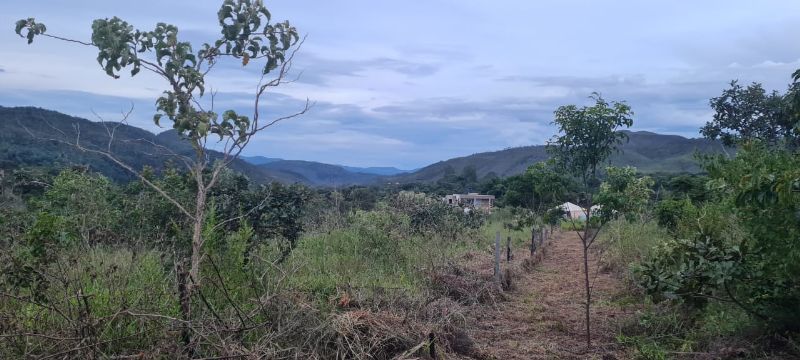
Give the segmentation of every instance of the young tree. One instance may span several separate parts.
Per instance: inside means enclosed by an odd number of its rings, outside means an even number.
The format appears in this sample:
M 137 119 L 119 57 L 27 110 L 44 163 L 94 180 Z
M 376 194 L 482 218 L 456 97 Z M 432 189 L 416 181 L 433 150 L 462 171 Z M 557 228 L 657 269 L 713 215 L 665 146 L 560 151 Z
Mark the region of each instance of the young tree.
M 571 188 L 571 180 L 556 169 L 556 164 L 551 160 L 546 162 L 540 162 L 530 166 L 524 174 L 531 179 L 532 185 L 532 197 L 531 201 L 533 210 L 540 214 L 557 205 L 562 196 Z
M 592 106 L 578 107 L 574 105 L 561 106 L 555 112 L 554 124 L 558 126 L 560 135 L 556 135 L 548 144 L 548 150 L 564 168 L 580 179 L 582 188 L 578 202 L 587 207 L 586 224 L 583 230 L 576 230 L 583 245 L 584 271 L 586 297 L 585 312 L 587 346 L 591 346 L 590 312 L 591 298 L 591 286 L 589 276 L 588 252 L 603 224 L 596 224 L 590 221 L 592 217 L 593 195 L 598 190 L 598 169 L 627 137 L 625 133 L 618 131 L 619 127 L 631 127 L 633 113 L 630 107 L 623 102 L 607 102 L 596 92 L 589 97 L 596 103 Z
M 652 188 L 654 184 L 653 180 L 647 176 L 639 177 L 636 173 L 636 168 L 628 166 L 626 167 L 616 167 L 610 166 L 606 168 L 606 175 L 604 180 L 595 199 L 595 203 L 601 205 L 597 215 L 603 222 L 619 215 L 625 216 L 630 221 L 635 221 L 640 220 L 649 213 L 647 209 L 650 203 L 653 192 Z
M 531 204 L 530 208 L 532 213 L 531 220 L 531 256 L 533 256 L 536 250 L 536 235 L 538 232 L 540 237 L 544 237 L 544 230 L 548 224 L 551 224 L 552 218 L 548 219 L 548 211 L 557 205 L 570 186 L 571 180 L 555 169 L 555 162 L 551 160 L 546 162 L 540 162 L 530 166 L 523 175 L 530 180 L 531 194 L 530 200 Z M 545 239 L 539 239 L 541 243 Z
M 187 204 L 173 197 L 137 170 L 120 160 L 112 151 L 115 128 L 108 128 L 109 142 L 106 148 L 86 146 L 80 142 L 79 131 L 74 141 L 60 140 L 84 151 L 99 154 L 106 157 L 121 167 L 137 175 L 141 180 L 174 205 L 192 224 L 190 249 L 184 249 L 185 259 L 177 264 L 182 316 L 187 320 L 191 319 L 190 299 L 202 283 L 200 268 L 205 256 L 203 229 L 208 214 L 207 201 L 209 191 L 217 184 L 221 171 L 239 156 L 256 134 L 279 122 L 305 113 L 309 106 L 308 101 L 300 111 L 286 116 L 269 119 L 262 118 L 263 99 L 268 89 L 284 84 L 291 67 L 293 57 L 301 42 L 297 30 L 286 21 L 272 22 L 270 13 L 260 0 L 224 0 L 218 12 L 219 38 L 196 47 L 186 41 L 182 41 L 177 26 L 159 22 L 153 30 L 139 30 L 117 17 L 93 20 L 91 40 L 87 41 L 69 39 L 48 33 L 46 26 L 32 18 L 19 20 L 16 24 L 15 32 L 26 38 L 29 45 L 37 37 L 44 37 L 97 48 L 97 61 L 106 74 L 116 79 L 125 70 L 135 77 L 143 68 L 164 81 L 165 89 L 156 102 L 155 125 L 161 125 L 166 119 L 182 138 L 192 146 L 194 153 L 192 157 L 175 155 L 185 164 L 195 183 L 194 202 Z M 261 74 L 253 95 L 252 113 L 248 116 L 227 109 L 220 115 L 214 108 L 213 94 L 205 97 L 208 86 L 206 79 L 217 63 L 227 59 L 236 59 L 243 67 L 261 61 Z M 222 150 L 218 152 L 209 151 L 211 147 Z M 188 261 L 188 272 L 182 269 Z
M 547 215 L 549 210 L 555 207 L 570 187 L 571 180 L 556 169 L 555 163 L 551 160 L 531 164 L 524 173 L 503 179 L 500 184 L 493 184 L 494 189 L 502 190 L 502 204 L 512 208 L 513 220 L 505 225 L 508 229 L 521 230 L 529 227 L 531 231 L 531 239 L 530 250 L 531 256 L 535 255 L 537 232 L 542 236 L 541 230 L 550 223 Z

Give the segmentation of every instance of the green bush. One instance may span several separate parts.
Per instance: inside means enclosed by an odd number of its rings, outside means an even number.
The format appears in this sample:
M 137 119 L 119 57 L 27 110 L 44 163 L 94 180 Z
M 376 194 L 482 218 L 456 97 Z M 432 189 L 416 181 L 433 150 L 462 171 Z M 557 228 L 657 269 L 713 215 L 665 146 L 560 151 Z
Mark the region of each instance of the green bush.
M 696 208 L 688 198 L 683 199 L 666 199 L 658 202 L 655 208 L 655 217 L 660 226 L 674 233 L 678 231 L 677 227 L 682 223 L 686 223 L 690 219 L 697 215 Z
M 512 239 L 512 246 L 517 247 L 521 246 L 528 247 L 530 242 L 531 232 L 531 219 L 525 219 L 520 222 L 519 215 L 514 210 L 507 208 L 499 208 L 494 210 L 487 220 L 485 224 L 481 229 L 480 240 L 482 243 L 493 247 L 496 234 L 499 232 L 501 235 L 502 246 L 505 246 L 505 241 L 509 235 Z
M 52 186 L 48 187 L 43 196 L 32 202 L 35 208 L 61 217 L 64 221 L 62 229 L 85 243 L 109 243 L 121 241 L 119 236 L 122 213 L 118 188 L 103 176 L 75 171 L 67 169 L 63 171 L 53 179 Z
M 639 270 L 642 287 L 657 298 L 678 299 L 686 304 L 701 308 L 708 304 L 710 299 L 722 299 L 737 305 L 752 316 L 777 329 L 796 330 L 800 329 L 800 264 L 800 220 L 800 158 L 792 151 L 772 148 L 756 143 L 743 145 L 735 158 L 712 157 L 706 160 L 705 166 L 711 179 L 709 186 L 715 195 L 713 202 L 709 202 L 697 209 L 696 215 L 682 218 L 676 227 L 676 240 L 659 250 L 659 254 L 643 264 Z
M 176 316 L 178 311 L 173 282 L 162 254 L 154 251 L 135 251 L 125 248 L 98 246 L 89 248 L 63 248 L 46 264 L 40 264 L 34 269 L 37 274 L 45 274 L 49 280 L 47 288 L 13 288 L 14 297 L 0 297 L 0 314 L 6 319 L 12 319 L 4 330 L 11 333 L 68 334 L 73 337 L 77 330 L 83 331 L 83 336 L 94 336 L 101 345 L 99 350 L 116 352 L 122 349 L 155 348 L 162 339 L 163 333 L 141 331 L 152 326 L 164 326 L 151 318 L 130 316 L 127 312 Z M 0 357 L 13 358 L 21 346 L 35 352 L 45 351 L 52 345 L 49 339 L 38 337 L 9 338 L 0 343 Z M 91 330 L 87 327 L 88 319 L 92 319 Z

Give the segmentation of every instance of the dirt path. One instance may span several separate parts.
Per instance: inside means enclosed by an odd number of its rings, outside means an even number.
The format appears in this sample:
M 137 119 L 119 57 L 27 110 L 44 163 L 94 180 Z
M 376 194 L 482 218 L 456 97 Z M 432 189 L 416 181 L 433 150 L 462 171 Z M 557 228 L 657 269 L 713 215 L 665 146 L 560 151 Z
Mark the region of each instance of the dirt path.
M 472 310 L 469 315 L 475 324 L 470 333 L 478 349 L 491 358 L 502 359 L 624 359 L 624 354 L 614 340 L 616 332 L 614 326 L 615 320 L 630 314 L 633 310 L 624 308 L 613 299 L 620 294 L 623 287 L 620 281 L 612 274 L 599 271 L 594 282 L 592 316 L 593 349 L 586 353 L 584 318 L 584 286 L 582 268 L 582 246 L 576 234 L 572 232 L 555 233 L 546 249 L 544 259 L 529 272 L 523 271 L 520 265 L 529 254 L 528 249 L 517 249 L 511 266 L 516 268 L 515 289 L 507 292 L 507 301 L 498 302 L 493 308 L 484 306 Z M 491 263 L 482 260 L 472 264 L 481 272 L 491 272 Z M 590 272 L 598 271 L 597 260 L 592 257 L 590 261 Z

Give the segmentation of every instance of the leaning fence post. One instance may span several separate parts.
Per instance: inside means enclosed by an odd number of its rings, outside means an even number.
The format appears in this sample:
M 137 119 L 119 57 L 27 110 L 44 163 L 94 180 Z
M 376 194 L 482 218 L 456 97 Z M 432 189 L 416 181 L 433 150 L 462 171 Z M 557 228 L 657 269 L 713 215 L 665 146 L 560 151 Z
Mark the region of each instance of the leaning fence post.
M 495 281 L 499 284 L 501 283 L 500 262 L 500 236 L 501 236 L 499 231 L 497 230 L 495 240 L 495 247 L 494 251 L 495 255 L 494 269 Z
M 507 262 L 509 262 L 512 260 L 513 256 L 511 246 L 511 240 L 512 240 L 511 236 L 508 236 L 507 239 L 506 246 L 507 258 Z

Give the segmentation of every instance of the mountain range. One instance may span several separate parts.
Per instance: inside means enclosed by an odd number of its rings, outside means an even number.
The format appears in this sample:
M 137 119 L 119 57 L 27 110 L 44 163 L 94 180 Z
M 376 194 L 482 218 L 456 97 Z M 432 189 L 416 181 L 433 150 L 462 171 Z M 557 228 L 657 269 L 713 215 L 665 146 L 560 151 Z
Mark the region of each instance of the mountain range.
M 137 169 L 147 166 L 160 170 L 170 162 L 177 163 L 173 154 L 191 155 L 194 150 L 171 129 L 158 134 L 125 124 L 95 122 L 44 109 L 29 107 L 0 107 L 0 169 L 27 166 L 63 167 L 76 165 L 87 166 L 116 180 L 124 181 L 133 179 L 133 175 L 100 154 L 81 151 L 73 145 L 77 140 L 86 148 L 108 149 L 109 137 L 113 135 L 114 141 L 110 149 L 119 159 Z M 259 156 L 242 157 L 231 164 L 232 169 L 243 173 L 256 182 L 276 181 L 330 187 L 387 183 L 434 182 L 450 171 L 458 172 L 468 166 L 475 168 L 478 176 L 509 176 L 523 172 L 529 165 L 549 158 L 542 144 L 475 154 L 443 161 L 412 171 L 386 167 L 361 168 L 299 160 L 288 160 Z M 696 172 L 700 170 L 693 157 L 696 152 L 706 153 L 722 151 L 721 145 L 715 141 L 640 131 L 627 133 L 630 141 L 621 146 L 621 151 L 611 157 L 610 164 L 636 166 L 642 173 L 663 172 Z M 211 150 L 208 155 L 213 159 L 222 155 Z
M 349 172 L 354 173 L 388 176 L 396 175 L 411 172 L 410 170 L 404 170 L 393 167 L 357 167 L 341 165 L 332 165 L 318 162 L 295 160 L 287 160 L 279 158 L 272 158 L 261 156 L 241 156 L 240 158 L 245 161 L 254 165 L 262 166 L 268 164 L 275 163 L 279 163 L 272 166 L 265 166 L 268 167 L 291 167 L 286 163 L 281 163 L 285 161 L 290 161 L 301 167 L 316 166 L 334 166 L 339 167 Z
M 621 166 L 635 166 L 640 173 L 696 173 L 702 171 L 694 157 L 696 152 L 707 154 L 724 151 L 720 142 L 703 138 L 687 138 L 675 135 L 667 135 L 644 131 L 625 131 L 629 140 L 620 146 L 620 151 L 611 155 L 609 161 L 610 165 Z M 438 180 L 448 171 L 459 173 L 466 167 L 474 167 L 479 178 L 487 176 L 497 176 L 504 177 L 524 172 L 532 164 L 549 159 L 549 155 L 544 145 L 534 145 L 489 152 L 485 152 L 438 162 L 409 173 L 388 178 L 388 181 L 403 183 L 414 182 L 432 182 Z

